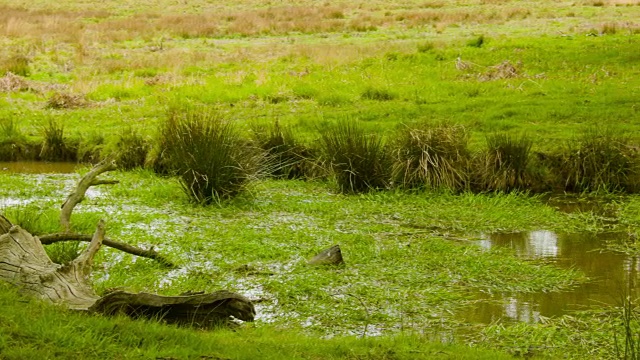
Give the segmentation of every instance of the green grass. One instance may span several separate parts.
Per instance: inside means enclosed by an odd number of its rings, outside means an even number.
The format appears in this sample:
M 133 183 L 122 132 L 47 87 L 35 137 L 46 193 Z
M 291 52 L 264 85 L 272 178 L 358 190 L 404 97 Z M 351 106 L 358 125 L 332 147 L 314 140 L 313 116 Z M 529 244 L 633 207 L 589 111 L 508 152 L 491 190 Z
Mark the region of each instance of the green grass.
M 355 196 L 336 195 L 330 183 L 273 180 L 254 183 L 246 194 L 215 207 L 194 207 L 176 179 L 160 178 L 147 171 L 114 173 L 120 184 L 102 188 L 79 205 L 72 220 L 77 232 L 90 233 L 100 217 L 107 220 L 107 236 L 139 246 L 153 246 L 181 267 L 176 270 L 168 270 L 150 260 L 140 259 L 105 248 L 97 256 L 93 277 L 95 288 L 101 293 L 110 288 L 123 286 L 129 290 L 177 294 L 190 290 L 213 291 L 226 288 L 260 300 L 254 331 L 263 334 L 271 329 L 306 334 L 291 339 L 301 358 L 315 353 L 305 341 L 328 335 L 377 334 L 435 334 L 459 329 L 455 313 L 472 302 L 477 291 L 523 293 L 568 289 L 585 280 L 579 272 L 556 268 L 543 262 L 523 260 L 504 250 L 484 250 L 472 241 L 480 233 L 545 229 L 560 231 L 596 231 L 610 226 L 606 220 L 590 213 L 564 214 L 543 203 L 540 198 L 516 194 L 498 195 L 453 194 L 433 192 L 404 193 L 378 192 Z M 64 196 L 64 190 L 78 178 L 70 175 L 39 176 L 0 174 L 1 198 L 16 201 L 35 201 L 39 210 L 54 214 Z M 336 243 L 341 245 L 346 265 L 339 269 L 306 267 L 305 261 L 322 249 Z M 622 199 L 618 206 L 626 214 L 621 224 L 633 223 L 633 202 Z M 20 337 L 24 348 L 39 343 L 30 337 Z M 46 347 L 66 354 L 72 346 Z M 23 211 L 10 204 L 3 211 L 11 214 Z M 99 343 L 109 350 L 110 338 L 100 337 Z M 88 332 L 95 325 L 78 325 Z M 245 265 L 251 270 L 242 272 L 235 270 Z M 577 354 L 585 354 L 578 349 L 570 348 Z M 279 340 L 267 336 L 266 342 Z M 555 346 L 570 346 L 559 341 Z
M 485 1 L 475 3 L 374 1 L 324 5 L 306 0 L 283 7 L 252 0 L 221 3 L 200 0 L 149 4 L 102 3 L 33 1 L 26 12 L 20 0 L 3 0 L 0 13 L 0 159 L 38 158 L 45 143 L 46 154 L 92 162 L 115 152 L 132 156 L 120 159 L 125 168 L 145 162 L 161 174 L 170 171 L 159 146 L 149 150 L 139 139 L 163 139 L 158 133 L 174 104 L 207 109 L 235 126 L 241 139 L 250 139 L 251 124 L 276 122 L 312 149 L 343 119 L 352 119 L 360 130 L 381 142 L 414 125 L 464 127 L 470 156 L 485 150 L 487 137 L 494 133 L 511 140 L 525 134 L 536 141 L 520 148 L 519 164 L 533 173 L 510 169 L 491 188 L 520 191 L 530 181 L 539 183 L 527 190 L 638 191 L 637 148 L 640 141 L 637 100 L 640 96 L 640 57 L 637 52 L 640 5 L 618 6 L 608 1 L 545 2 Z M 638 254 L 638 195 L 612 199 L 617 224 L 589 211 L 565 215 L 544 204 L 542 198 L 518 193 L 485 195 L 466 193 L 463 177 L 450 176 L 449 186 L 431 179 L 431 187 L 457 191 L 376 192 L 346 196 L 336 193 L 330 182 L 266 181 L 243 183 L 244 191 L 216 207 L 194 207 L 179 181 L 138 170 L 116 175 L 123 184 L 98 190 L 77 207 L 73 220 L 75 230 L 90 233 L 98 218 L 107 218 L 109 236 L 144 246 L 154 245 L 184 267 L 172 273 L 150 262 L 105 249 L 100 252 L 94 280 L 99 291 L 122 285 L 134 290 L 169 292 L 226 288 L 266 298 L 260 305 L 264 313 L 275 314 L 271 323 L 261 322 L 238 333 L 201 334 L 126 321 L 76 317 L 31 304 L 48 324 L 73 321 L 73 330 L 52 328 L 17 311 L 1 312 L 0 353 L 8 358 L 147 357 L 197 358 L 201 356 L 269 358 L 251 351 L 268 347 L 271 358 L 385 358 L 482 357 L 469 349 L 428 344 L 420 337 L 318 341 L 320 336 L 370 331 L 423 333 L 456 327 L 453 313 L 468 303 L 474 291 L 554 291 L 584 280 L 579 273 L 520 259 L 502 251 L 483 252 L 467 241 L 482 232 L 532 230 L 581 231 L 620 230 L 630 234 L 628 243 L 611 249 Z M 583 322 L 564 317 L 539 325 L 494 325 L 469 341 L 480 346 L 494 346 L 516 356 L 571 357 L 613 356 L 606 319 L 589 315 Z M 0 174 L 0 198 L 6 211 L 31 221 L 35 229 L 49 229 L 54 225 L 37 214 L 53 214 L 77 177 L 67 175 L 35 176 Z M 343 269 L 308 269 L 303 260 L 334 243 L 341 243 L 347 264 Z M 626 134 L 625 143 L 576 141 L 563 156 L 556 151 L 590 128 L 605 123 L 610 134 Z M 386 188 L 392 178 L 389 174 L 365 180 L 356 189 Z M 337 174 L 364 174 L 377 160 L 368 160 L 364 169 L 342 168 Z M 570 160 L 572 173 L 563 174 L 553 161 Z M 319 164 L 311 161 L 311 178 L 323 177 Z M 242 276 L 233 270 L 245 264 L 256 270 Z M 339 189 L 353 190 L 354 179 L 346 177 Z M 134 334 L 130 337 L 117 330 L 124 326 Z M 255 339 L 254 348 L 237 344 Z M 7 303 L 16 303 L 15 294 L 9 293 Z M 8 70 L 22 77 L 4 76 Z M 608 171 L 597 173 L 602 162 Z
M 45 358 L 50 359 L 118 359 L 161 358 L 190 359 L 212 358 L 221 359 L 344 359 L 364 358 L 369 359 L 388 359 L 391 355 L 395 359 L 507 359 L 511 356 L 494 351 L 469 348 L 465 346 L 433 343 L 418 335 L 402 335 L 394 337 L 359 339 L 355 337 L 342 337 L 325 340 L 304 336 L 297 332 L 284 330 L 273 327 L 259 327 L 247 326 L 236 331 L 220 330 L 211 332 L 193 331 L 146 321 L 134 321 L 122 318 L 112 319 L 73 313 L 51 305 L 47 305 L 21 297 L 12 286 L 0 283 L 0 305 L 5 310 L 0 315 L 3 330 L 0 334 L 0 352 L 5 359 Z

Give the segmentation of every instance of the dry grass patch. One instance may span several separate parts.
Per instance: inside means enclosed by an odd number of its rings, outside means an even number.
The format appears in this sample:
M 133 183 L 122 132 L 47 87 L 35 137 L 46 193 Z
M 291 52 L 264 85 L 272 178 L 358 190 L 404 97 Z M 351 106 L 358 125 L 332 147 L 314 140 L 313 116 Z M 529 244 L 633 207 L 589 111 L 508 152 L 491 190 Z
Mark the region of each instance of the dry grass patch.
M 508 60 L 501 62 L 500 64 L 488 67 L 487 71 L 479 76 L 479 80 L 484 81 L 488 81 L 502 79 L 508 79 L 515 78 L 521 76 L 522 63 L 518 61 L 515 65 Z
M 46 106 L 47 108 L 56 109 L 71 109 L 75 108 L 86 107 L 90 105 L 90 102 L 86 100 L 85 96 L 80 94 L 60 93 L 54 93 L 47 101 Z
M 32 82 L 20 76 L 14 74 L 8 71 L 4 76 L 0 78 L 0 92 L 14 92 L 30 90 L 36 90 Z

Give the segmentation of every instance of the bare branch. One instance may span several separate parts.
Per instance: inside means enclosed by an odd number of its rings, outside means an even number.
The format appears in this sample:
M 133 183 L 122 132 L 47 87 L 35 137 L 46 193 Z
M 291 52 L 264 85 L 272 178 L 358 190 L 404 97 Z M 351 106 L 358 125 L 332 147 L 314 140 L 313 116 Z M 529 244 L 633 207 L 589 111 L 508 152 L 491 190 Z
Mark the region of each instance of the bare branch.
M 101 219 L 98 224 L 95 232 L 88 247 L 73 261 L 73 265 L 78 267 L 84 275 L 88 275 L 90 272 L 94 257 L 97 252 L 102 245 L 105 233 L 105 222 Z
M 69 195 L 61 207 L 60 222 L 65 232 L 70 232 L 70 218 L 74 207 L 83 200 L 86 192 L 89 187 L 95 184 L 97 176 L 105 172 L 117 169 L 115 161 L 108 159 L 98 164 L 81 179 L 74 190 Z
M 155 250 L 151 249 L 146 250 L 117 241 L 106 238 L 102 240 L 103 245 L 108 246 L 133 255 L 149 258 L 157 261 L 163 265 L 169 267 L 174 268 L 177 266 L 172 262 L 156 252 Z M 91 235 L 63 233 L 44 235 L 39 238 L 43 245 L 47 245 L 63 241 L 80 241 L 89 242 L 93 239 Z

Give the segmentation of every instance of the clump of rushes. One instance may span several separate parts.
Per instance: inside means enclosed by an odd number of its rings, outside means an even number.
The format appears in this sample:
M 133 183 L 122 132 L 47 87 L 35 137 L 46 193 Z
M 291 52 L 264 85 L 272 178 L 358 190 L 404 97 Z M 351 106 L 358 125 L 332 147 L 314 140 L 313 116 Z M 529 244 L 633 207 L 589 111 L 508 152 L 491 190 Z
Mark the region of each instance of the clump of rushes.
M 562 174 L 565 181 L 565 189 L 572 191 L 613 191 L 628 190 L 638 186 L 630 181 L 633 177 L 634 171 L 637 170 L 637 156 L 635 156 L 627 138 L 609 131 L 603 131 L 596 128 L 588 131 L 578 139 L 569 145 L 562 154 L 562 159 L 557 170 Z
M 385 88 L 367 87 L 362 93 L 361 97 L 367 100 L 386 101 L 395 100 L 398 96 L 397 94 Z
M 487 147 L 486 152 L 479 154 L 476 159 L 475 170 L 478 172 L 476 178 L 476 190 L 483 191 L 502 191 L 507 192 L 515 190 L 527 190 L 530 184 L 531 180 L 529 168 L 532 143 L 531 139 L 525 136 L 512 136 L 504 134 L 495 134 L 487 137 Z
M 310 178 L 314 177 L 314 157 L 311 149 L 305 146 L 298 141 L 290 127 L 281 126 L 277 120 L 272 125 L 258 124 L 254 124 L 251 129 L 253 136 L 259 147 L 263 149 L 267 155 L 265 172 L 274 177 L 279 178 L 293 179 L 300 178 Z
M 470 156 L 467 148 L 468 138 L 466 131 L 462 126 L 439 125 L 431 128 L 424 124 L 403 129 L 398 135 L 395 141 L 393 153 L 394 161 L 392 169 L 392 177 L 396 185 L 403 188 L 421 188 L 446 189 L 454 191 L 464 190 L 468 184 L 468 169 Z
M 261 151 L 242 139 L 237 128 L 210 111 L 202 109 L 182 109 L 178 108 L 169 110 L 168 116 L 161 131 L 160 142 L 160 147 L 163 159 L 170 170 L 179 176 L 185 193 L 195 202 L 207 204 L 231 198 L 242 192 L 250 181 L 259 175 L 261 166 L 264 161 L 264 155 Z
M 50 119 L 46 125 L 41 128 L 43 139 L 42 147 L 40 153 L 40 159 L 48 161 L 75 161 L 77 153 L 75 147 L 64 137 L 64 126 L 56 120 Z
M 343 120 L 320 131 L 321 146 L 340 189 L 344 193 L 359 193 L 371 190 L 388 188 L 390 181 L 391 157 L 381 137 L 375 134 L 368 134 L 354 121 Z
M 150 144 L 145 139 L 142 135 L 135 130 L 130 128 L 129 130 L 122 131 L 116 144 L 117 151 L 116 160 L 119 167 L 126 170 L 144 166 L 146 158 L 150 148 Z

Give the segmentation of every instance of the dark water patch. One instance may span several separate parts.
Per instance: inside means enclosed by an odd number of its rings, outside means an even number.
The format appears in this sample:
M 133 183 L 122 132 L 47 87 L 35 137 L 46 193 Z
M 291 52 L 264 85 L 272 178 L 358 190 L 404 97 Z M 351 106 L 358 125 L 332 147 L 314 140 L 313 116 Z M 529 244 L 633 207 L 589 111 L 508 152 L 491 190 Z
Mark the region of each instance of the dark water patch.
M 560 316 L 574 311 L 610 305 L 617 306 L 621 304 L 623 296 L 627 294 L 634 298 L 640 297 L 640 288 L 637 283 L 640 270 L 640 257 L 618 253 L 603 251 L 606 241 L 623 241 L 627 234 L 619 233 L 581 234 L 560 234 L 543 230 L 530 232 L 503 234 L 492 234 L 479 241 L 479 245 L 486 248 L 510 248 L 519 256 L 546 260 L 561 267 L 578 269 L 592 280 L 569 291 L 562 292 L 519 294 L 479 294 L 477 302 L 468 308 L 458 313 L 459 319 L 474 323 L 491 323 L 497 321 L 513 321 L 538 322 L 543 317 Z
M 52 173 L 74 173 L 76 169 L 79 165 L 74 162 L 49 162 L 27 161 L 19 161 L 15 162 L 0 162 L 0 172 L 21 173 L 31 174 Z
M 616 222 L 615 206 L 612 205 L 612 199 L 607 197 L 599 196 L 589 196 L 563 195 L 559 195 L 550 195 L 544 199 L 547 204 L 548 205 L 564 213 L 592 213 L 600 217 L 607 219 L 611 222 Z

